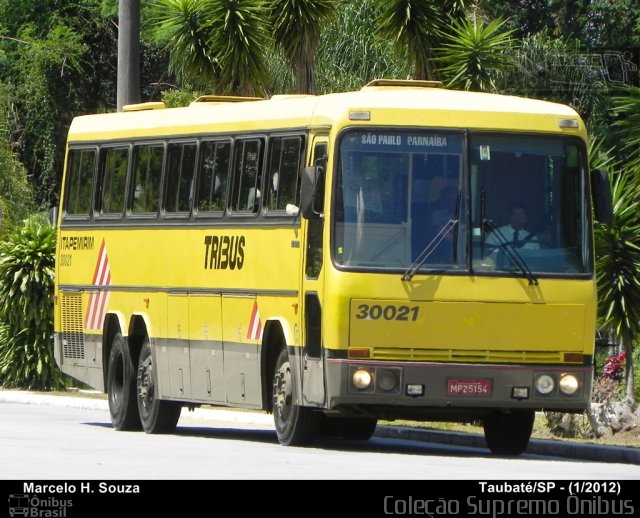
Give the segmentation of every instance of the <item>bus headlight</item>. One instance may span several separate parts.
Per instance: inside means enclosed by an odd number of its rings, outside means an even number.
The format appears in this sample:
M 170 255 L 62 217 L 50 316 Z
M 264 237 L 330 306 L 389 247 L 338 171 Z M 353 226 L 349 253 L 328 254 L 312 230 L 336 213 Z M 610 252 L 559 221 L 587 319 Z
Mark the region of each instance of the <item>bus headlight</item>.
M 364 369 L 358 369 L 352 373 L 352 382 L 355 387 L 360 390 L 364 390 L 370 387 L 372 383 L 373 379 L 372 374 L 368 371 Z
M 555 383 L 553 377 L 547 374 L 542 374 L 537 377 L 535 381 L 535 387 L 537 392 L 541 394 L 546 395 L 552 392 L 555 387 Z
M 559 388 L 562 393 L 566 395 L 572 395 L 576 393 L 579 388 L 579 382 L 575 375 L 569 374 L 565 374 L 561 376 L 559 383 Z

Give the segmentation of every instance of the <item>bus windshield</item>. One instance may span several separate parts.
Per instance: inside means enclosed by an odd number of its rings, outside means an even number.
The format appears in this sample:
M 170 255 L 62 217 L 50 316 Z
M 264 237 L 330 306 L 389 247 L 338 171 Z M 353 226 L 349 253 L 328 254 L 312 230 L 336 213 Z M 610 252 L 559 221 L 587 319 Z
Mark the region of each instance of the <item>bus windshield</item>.
M 584 147 L 579 140 L 570 137 L 428 131 L 378 130 L 374 131 L 352 130 L 343 135 L 339 148 L 337 177 L 333 209 L 333 257 L 337 266 L 346 269 L 370 269 L 394 271 L 415 271 L 471 272 L 489 275 L 584 275 L 592 272 L 589 231 Z

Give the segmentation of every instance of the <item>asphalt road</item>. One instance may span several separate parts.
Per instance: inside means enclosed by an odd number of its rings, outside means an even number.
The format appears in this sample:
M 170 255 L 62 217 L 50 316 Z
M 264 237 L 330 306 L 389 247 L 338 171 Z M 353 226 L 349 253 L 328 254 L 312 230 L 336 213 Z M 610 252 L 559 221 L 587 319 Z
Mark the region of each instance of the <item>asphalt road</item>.
M 129 479 L 477 479 L 552 480 L 565 479 L 640 479 L 640 465 L 570 460 L 557 457 L 529 454 L 516 458 L 496 458 L 485 449 L 390 438 L 376 437 L 367 442 L 325 441 L 311 448 L 290 448 L 279 445 L 267 415 L 255 420 L 221 421 L 222 413 L 190 415 L 185 409 L 175 434 L 168 435 L 147 435 L 141 432 L 116 432 L 111 427 L 108 412 L 99 408 L 93 409 L 0 402 L 0 478 L 24 480 L 43 479 Z

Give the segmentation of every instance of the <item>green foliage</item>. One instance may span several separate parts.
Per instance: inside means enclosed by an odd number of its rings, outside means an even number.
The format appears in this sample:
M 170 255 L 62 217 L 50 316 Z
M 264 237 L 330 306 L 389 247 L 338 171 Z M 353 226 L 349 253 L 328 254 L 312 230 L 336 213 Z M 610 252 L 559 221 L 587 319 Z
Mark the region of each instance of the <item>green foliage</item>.
M 156 25 L 156 36 L 158 40 L 164 43 L 164 47 L 169 51 L 169 67 L 179 81 L 199 87 L 206 88 L 215 85 L 219 67 L 216 59 L 209 44 L 210 36 L 208 22 L 210 15 L 199 0 L 157 0 L 153 5 L 152 19 Z
M 188 106 L 191 102 L 195 101 L 200 94 L 188 89 L 180 90 L 181 89 L 176 89 L 163 92 L 162 99 L 165 104 L 168 108 L 180 107 L 184 107 Z
M 290 64 L 294 72 L 297 89 L 298 93 L 316 93 L 315 62 L 321 31 L 331 15 L 335 13 L 336 0 L 270 0 L 270 15 L 275 43 L 282 50 L 285 57 Z
M 64 378 L 55 363 L 52 352 L 54 267 L 56 235 L 55 230 L 42 218 L 37 216 L 25 220 L 0 247 L 0 385 L 6 387 L 16 387 L 30 389 L 54 389 L 64 387 Z
M 0 236 L 9 230 L 17 222 L 25 218 L 31 209 L 32 201 L 31 190 L 26 171 L 11 148 L 9 141 L 9 132 L 8 123 L 10 115 L 9 98 L 6 87 L 0 81 Z
M 434 79 L 434 69 L 431 61 L 433 48 L 437 46 L 436 39 L 441 23 L 443 14 L 437 2 L 430 0 L 378 0 L 376 3 L 380 9 L 376 22 L 380 37 L 388 39 L 394 43 L 400 52 L 407 51 L 408 55 L 414 66 L 414 74 L 416 79 Z
M 393 43 L 400 55 L 406 55 L 413 66 L 415 79 L 435 79 L 436 73 L 433 53 L 434 49 L 440 46 L 440 35 L 446 31 L 450 22 L 464 19 L 470 3 L 468 0 L 374 0 L 379 11 L 375 21 L 377 35 Z
M 626 164 L 630 168 L 640 172 L 640 88 L 631 86 L 626 86 L 623 91 L 623 95 L 613 98 L 614 111 L 618 118 L 615 124 L 619 136 L 624 143 L 621 150 L 626 157 Z
M 61 168 L 65 134 L 62 124 L 71 120 L 72 114 L 64 111 L 67 106 L 76 104 L 74 83 L 83 73 L 84 47 L 78 37 L 68 26 L 55 26 L 44 39 L 36 39 L 33 27 L 26 27 L 20 34 L 21 39 L 29 43 L 18 46 L 15 50 L 13 62 L 13 76 L 21 78 L 13 83 L 12 95 L 19 113 L 22 125 L 14 135 L 18 148 L 25 162 L 32 165 L 37 199 L 46 205 L 48 200 L 55 200 L 58 187 L 57 176 Z
M 612 185 L 614 220 L 611 225 L 596 225 L 597 275 L 602 320 L 605 326 L 610 327 L 620 336 L 626 330 L 633 336 L 640 334 L 640 200 L 638 196 L 638 187 L 629 171 L 615 174 Z
M 394 50 L 393 42 L 376 37 L 376 19 L 379 12 L 375 0 L 363 0 L 359 2 L 340 2 L 336 15 L 321 33 L 321 40 L 317 62 L 318 89 L 322 92 L 331 92 L 357 90 L 372 80 L 379 78 L 401 78 L 410 76 L 410 68 L 406 55 L 400 56 Z
M 262 95 L 268 80 L 268 72 L 264 57 L 265 51 L 270 43 L 269 35 L 264 22 L 268 17 L 268 10 L 264 2 L 257 0 L 206 0 L 202 2 L 211 16 L 207 26 L 210 36 L 210 44 L 219 65 L 218 87 L 223 94 L 236 93 L 243 95 Z
M 611 225 L 597 224 L 595 230 L 597 281 L 601 327 L 607 327 L 613 331 L 622 345 L 626 354 L 626 396 L 630 404 L 634 402 L 634 386 L 633 339 L 640 334 L 640 201 L 637 177 L 628 169 L 624 169 L 614 175 L 612 186 L 614 220 Z
M 172 71 L 185 83 L 201 89 L 214 88 L 220 93 L 229 93 L 245 95 L 262 94 L 268 81 L 268 75 L 264 57 L 265 51 L 270 41 L 265 24 L 269 10 L 261 0 L 157 0 L 153 5 L 153 19 L 157 27 L 156 36 L 170 52 L 170 63 Z
M 10 145 L 27 169 L 39 206 L 48 208 L 57 203 L 67 130 L 73 117 L 80 114 L 102 112 L 116 107 L 117 20 L 105 18 L 101 14 L 110 11 L 106 2 L 103 10 L 102 0 L 0 0 L 0 81 L 5 83 L 13 111 L 9 124 Z M 147 42 L 141 43 L 143 92 L 143 97 L 157 96 L 166 71 L 165 54 Z
M 619 167 L 619 163 L 615 154 L 615 148 L 605 149 L 605 139 L 603 135 L 598 135 L 595 130 L 590 130 L 590 140 L 588 146 L 588 160 L 591 169 L 599 169 L 604 171 L 615 170 Z
M 598 56 L 591 56 L 582 50 L 577 40 L 553 37 L 545 32 L 528 37 L 521 41 L 515 52 L 514 58 L 515 66 L 504 71 L 502 90 L 511 94 L 563 103 L 571 106 L 594 126 L 604 117 L 608 107 L 609 85 L 605 79 L 607 72 Z
M 497 91 L 496 81 L 509 68 L 513 66 L 513 59 L 509 52 L 513 46 L 511 37 L 512 31 L 504 31 L 505 20 L 495 19 L 486 24 L 475 16 L 459 21 L 453 21 L 447 32 L 441 32 L 443 42 L 436 60 L 443 67 L 438 71 L 449 86 L 466 90 L 481 91 Z

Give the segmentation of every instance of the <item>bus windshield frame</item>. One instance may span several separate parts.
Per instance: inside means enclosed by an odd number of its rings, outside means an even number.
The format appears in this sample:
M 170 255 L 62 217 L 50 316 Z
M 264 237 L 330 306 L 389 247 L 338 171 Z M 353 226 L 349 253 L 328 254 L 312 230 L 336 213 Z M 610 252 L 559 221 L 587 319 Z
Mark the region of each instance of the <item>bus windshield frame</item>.
M 338 270 L 401 273 L 406 280 L 417 273 L 514 277 L 526 277 L 537 282 L 537 277 L 589 278 L 593 276 L 593 259 L 586 145 L 579 137 L 560 134 L 543 134 L 425 128 L 350 127 L 338 136 L 331 215 L 331 257 Z

